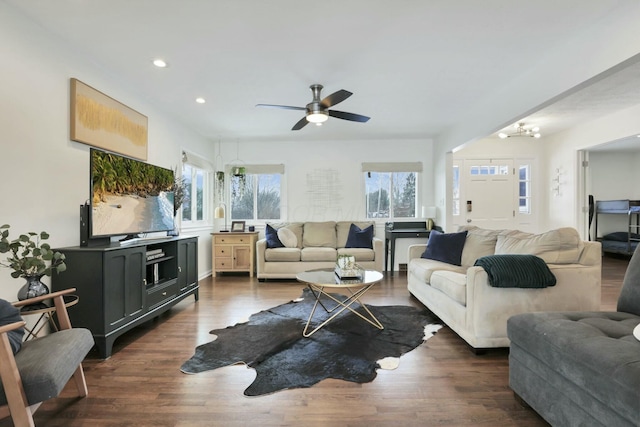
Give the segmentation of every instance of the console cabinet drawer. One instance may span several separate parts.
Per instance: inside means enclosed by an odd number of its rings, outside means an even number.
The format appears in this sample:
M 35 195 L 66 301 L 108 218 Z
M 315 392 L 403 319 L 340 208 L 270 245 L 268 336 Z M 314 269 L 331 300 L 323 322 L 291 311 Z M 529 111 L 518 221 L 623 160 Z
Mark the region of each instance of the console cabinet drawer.
M 165 286 L 153 286 L 154 289 L 150 289 L 147 295 L 147 306 L 152 309 L 161 304 L 165 301 L 174 298 L 178 293 L 178 286 L 176 281 L 174 279 L 173 283 L 170 283 Z

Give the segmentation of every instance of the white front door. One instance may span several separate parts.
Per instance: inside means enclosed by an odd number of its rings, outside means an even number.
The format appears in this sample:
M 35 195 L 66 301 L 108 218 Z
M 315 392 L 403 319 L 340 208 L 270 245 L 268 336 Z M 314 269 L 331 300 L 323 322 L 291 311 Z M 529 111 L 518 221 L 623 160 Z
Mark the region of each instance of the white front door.
M 460 205 L 462 223 L 490 229 L 509 229 L 516 228 L 516 221 L 517 199 L 514 168 L 512 159 L 483 159 L 479 160 L 465 160 L 462 173 L 462 177 L 464 181 L 464 195 Z

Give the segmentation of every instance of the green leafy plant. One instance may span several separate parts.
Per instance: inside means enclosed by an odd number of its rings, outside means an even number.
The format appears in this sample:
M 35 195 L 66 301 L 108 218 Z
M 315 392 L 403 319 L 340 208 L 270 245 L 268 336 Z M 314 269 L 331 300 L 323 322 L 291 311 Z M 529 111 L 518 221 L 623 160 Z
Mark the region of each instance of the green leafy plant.
M 9 241 L 9 225 L 5 224 L 0 227 L 0 253 L 10 253 L 5 262 L 0 262 L 0 266 L 10 268 L 14 271 L 10 274 L 13 278 L 45 275 L 50 276 L 54 270 L 59 273 L 66 270 L 65 258 L 64 254 L 52 250 L 49 244 L 43 241 L 49 239 L 49 234 L 44 231 L 40 233 L 30 232 L 26 234 L 22 234 L 16 239 Z
M 174 218 L 184 201 L 186 193 L 186 178 L 182 176 L 178 175 L 177 167 L 174 171 L 174 182 L 172 188 L 174 195 Z

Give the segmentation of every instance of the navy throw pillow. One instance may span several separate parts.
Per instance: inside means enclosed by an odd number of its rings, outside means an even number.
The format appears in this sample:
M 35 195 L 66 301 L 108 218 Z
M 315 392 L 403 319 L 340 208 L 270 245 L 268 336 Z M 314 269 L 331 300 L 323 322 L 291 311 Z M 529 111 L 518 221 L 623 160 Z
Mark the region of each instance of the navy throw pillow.
M 456 233 L 442 233 L 436 230 L 432 230 L 430 233 L 429 238 L 425 252 L 421 256 L 420 258 L 431 259 L 459 266 L 461 265 L 461 257 L 465 242 L 466 241 L 467 231 L 464 231 Z
M 284 245 L 279 239 L 277 235 L 277 230 L 271 226 L 272 225 L 267 224 L 265 230 L 265 236 L 267 243 L 267 248 L 275 248 L 284 247 Z
M 2 326 L 17 322 L 21 322 L 23 320 L 18 309 L 8 302 L 8 301 L 0 299 L 0 326 Z M 13 353 L 16 354 L 21 348 L 22 340 L 24 333 L 24 328 L 22 327 L 11 331 L 7 334 Z
M 374 235 L 374 231 L 373 224 L 363 229 L 361 229 L 356 225 L 352 223 L 350 226 L 349 232 L 345 248 L 365 248 L 372 249 L 372 240 Z

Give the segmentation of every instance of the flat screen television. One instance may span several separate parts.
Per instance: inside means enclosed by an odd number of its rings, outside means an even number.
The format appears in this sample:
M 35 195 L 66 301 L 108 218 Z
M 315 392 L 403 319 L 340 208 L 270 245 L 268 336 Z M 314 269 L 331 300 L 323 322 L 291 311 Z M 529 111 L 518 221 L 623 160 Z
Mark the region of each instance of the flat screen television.
M 141 234 L 174 230 L 174 195 L 172 190 L 174 183 L 174 174 L 172 170 L 152 165 L 138 160 L 91 148 L 90 153 L 90 165 L 91 193 L 89 211 L 89 238 L 99 238 L 122 235 L 132 238 Z

